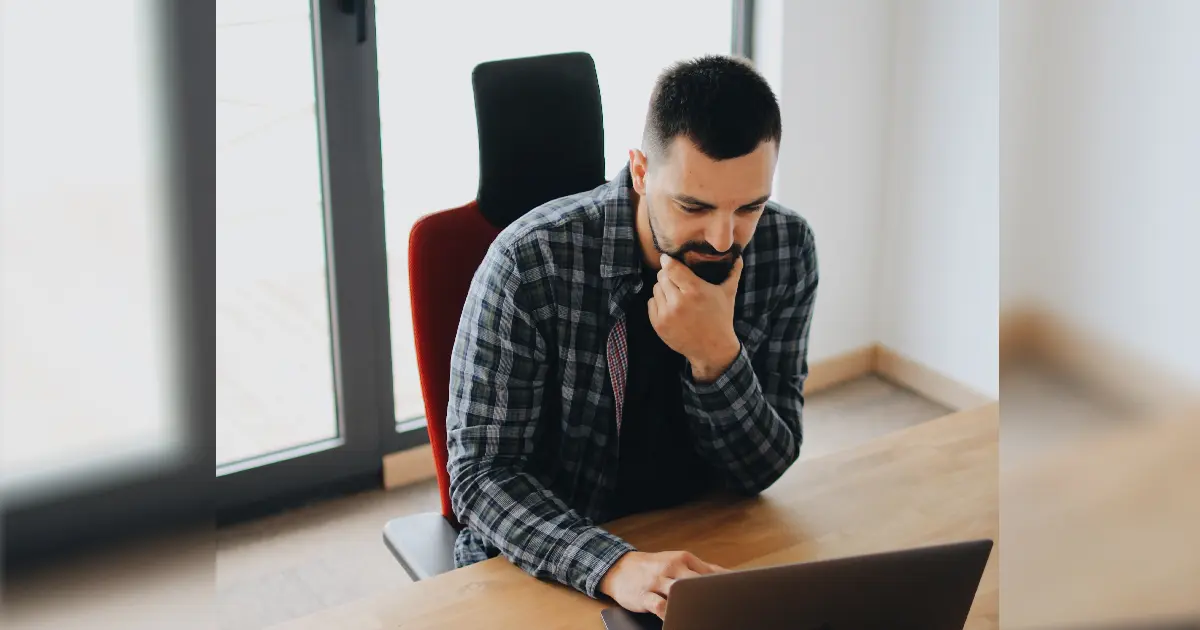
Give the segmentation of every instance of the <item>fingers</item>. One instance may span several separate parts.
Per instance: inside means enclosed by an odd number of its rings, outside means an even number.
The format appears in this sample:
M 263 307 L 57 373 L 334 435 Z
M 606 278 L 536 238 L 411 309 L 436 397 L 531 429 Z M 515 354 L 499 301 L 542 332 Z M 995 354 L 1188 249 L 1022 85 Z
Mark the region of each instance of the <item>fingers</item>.
M 653 613 L 661 619 L 665 619 L 666 609 L 666 600 L 663 596 L 653 592 L 648 591 L 644 593 L 641 604 L 649 612 Z
M 671 588 L 676 581 L 676 578 L 664 575 L 660 575 L 656 579 L 651 592 L 658 594 L 665 598 L 669 598 Z
M 657 275 L 657 281 L 654 288 L 655 296 L 661 296 L 665 304 L 675 305 L 681 297 L 681 289 L 669 276 L 664 269 L 659 271 Z
M 741 277 L 744 265 L 744 260 L 740 255 L 735 261 L 729 276 L 721 286 L 730 294 L 736 294 Z
M 685 552 L 683 558 L 687 568 L 694 571 L 698 574 L 703 575 L 722 572 L 721 568 L 706 562 L 700 559 L 693 554 Z
M 685 291 L 691 287 L 695 281 L 699 280 L 697 276 L 684 264 L 665 254 L 661 254 L 660 259 L 662 268 L 659 274 L 659 279 L 662 283 L 664 274 L 668 280 L 681 290 Z
M 659 319 L 659 301 L 657 297 L 652 297 L 648 302 L 648 311 L 649 319 L 652 325 L 657 328 Z
M 679 287 L 674 286 L 672 282 L 666 278 L 665 272 L 659 271 L 659 281 L 654 283 L 654 297 L 662 300 L 661 304 L 673 304 L 674 300 L 679 300 Z
M 680 566 L 676 568 L 672 567 L 666 572 L 666 576 L 675 580 L 687 579 L 688 578 L 701 576 L 701 574 L 685 566 Z
M 660 554 L 662 564 L 659 565 L 658 574 L 649 590 L 645 591 L 638 602 L 643 609 L 656 615 L 661 619 L 665 619 L 667 604 L 673 586 L 680 580 L 707 574 L 727 572 L 724 568 L 705 562 L 688 552 L 672 552 Z

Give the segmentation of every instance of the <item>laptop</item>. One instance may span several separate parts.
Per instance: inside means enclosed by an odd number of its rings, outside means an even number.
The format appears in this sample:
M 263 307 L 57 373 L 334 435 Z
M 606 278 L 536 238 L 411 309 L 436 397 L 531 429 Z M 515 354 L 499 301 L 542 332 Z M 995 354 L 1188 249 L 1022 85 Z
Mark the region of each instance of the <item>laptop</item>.
M 601 612 L 606 630 L 725 630 L 747 628 L 762 630 L 865 630 L 882 629 L 962 630 L 993 546 L 992 540 L 973 540 L 964 542 L 694 577 L 676 582 L 672 589 L 664 622 L 652 614 L 634 614 L 615 606 Z

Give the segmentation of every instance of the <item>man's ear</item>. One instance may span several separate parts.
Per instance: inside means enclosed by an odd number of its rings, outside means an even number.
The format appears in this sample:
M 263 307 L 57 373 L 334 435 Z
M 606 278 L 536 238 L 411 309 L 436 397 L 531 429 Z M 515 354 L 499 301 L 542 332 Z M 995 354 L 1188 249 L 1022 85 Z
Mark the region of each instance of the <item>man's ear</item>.
M 629 156 L 630 172 L 634 190 L 640 195 L 644 195 L 646 190 L 645 183 L 645 179 L 647 171 L 647 159 L 644 153 L 640 150 L 635 148 L 629 150 Z

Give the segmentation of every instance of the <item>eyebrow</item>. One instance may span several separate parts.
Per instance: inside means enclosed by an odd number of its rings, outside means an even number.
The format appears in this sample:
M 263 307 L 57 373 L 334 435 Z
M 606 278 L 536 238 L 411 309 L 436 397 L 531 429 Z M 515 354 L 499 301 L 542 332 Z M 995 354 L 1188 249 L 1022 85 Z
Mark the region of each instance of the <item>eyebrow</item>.
M 709 202 L 703 201 L 687 195 L 675 195 L 673 198 L 677 201 L 684 204 L 708 210 L 717 209 L 716 205 Z M 743 205 L 738 209 L 745 209 L 761 205 L 769 200 L 770 196 L 769 194 Z

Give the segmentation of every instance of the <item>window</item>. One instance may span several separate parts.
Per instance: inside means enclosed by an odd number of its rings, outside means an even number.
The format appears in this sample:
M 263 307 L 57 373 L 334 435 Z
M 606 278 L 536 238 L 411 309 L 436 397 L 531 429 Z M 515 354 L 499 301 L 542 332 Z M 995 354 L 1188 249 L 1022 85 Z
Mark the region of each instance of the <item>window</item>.
M 216 3 L 216 97 L 217 233 L 216 322 L 218 370 L 216 376 L 216 464 L 220 466 L 340 436 L 336 405 L 326 258 L 321 142 L 318 133 L 312 18 L 308 0 L 251 4 L 224 0 Z

